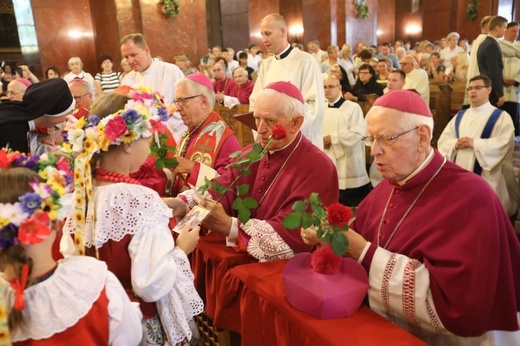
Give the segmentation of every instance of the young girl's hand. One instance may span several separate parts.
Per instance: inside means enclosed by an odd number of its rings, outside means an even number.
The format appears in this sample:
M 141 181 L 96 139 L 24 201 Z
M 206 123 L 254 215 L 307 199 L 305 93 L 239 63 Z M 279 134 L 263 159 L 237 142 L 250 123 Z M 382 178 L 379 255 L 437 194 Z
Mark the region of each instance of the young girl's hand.
M 191 228 L 191 223 L 187 223 L 184 227 L 179 234 L 176 241 L 179 248 L 184 251 L 187 255 L 191 253 L 195 248 L 197 244 L 199 239 L 199 235 L 200 227 L 198 226 L 192 229 Z

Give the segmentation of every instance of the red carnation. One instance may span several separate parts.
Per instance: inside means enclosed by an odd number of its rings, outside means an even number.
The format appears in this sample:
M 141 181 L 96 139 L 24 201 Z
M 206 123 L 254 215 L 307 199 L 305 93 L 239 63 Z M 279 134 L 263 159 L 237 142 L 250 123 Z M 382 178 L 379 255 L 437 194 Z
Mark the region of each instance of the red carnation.
M 327 207 L 327 219 L 330 225 L 333 226 L 343 227 L 347 226 L 349 221 L 354 214 L 350 208 L 338 203 L 331 205 Z
M 125 119 L 121 116 L 116 116 L 116 117 L 108 121 L 108 122 L 104 131 L 106 137 L 112 141 L 119 137 L 119 136 L 124 135 L 128 132 L 127 127 L 127 125 Z
M 342 264 L 342 257 L 335 254 L 331 246 L 329 245 L 325 245 L 320 247 L 312 254 L 311 263 L 312 268 L 317 272 L 323 274 L 332 274 L 330 275 L 338 274 Z
M 285 128 L 282 125 L 278 124 L 276 124 L 272 130 L 271 133 L 272 138 L 276 140 L 286 139 L 287 135 Z

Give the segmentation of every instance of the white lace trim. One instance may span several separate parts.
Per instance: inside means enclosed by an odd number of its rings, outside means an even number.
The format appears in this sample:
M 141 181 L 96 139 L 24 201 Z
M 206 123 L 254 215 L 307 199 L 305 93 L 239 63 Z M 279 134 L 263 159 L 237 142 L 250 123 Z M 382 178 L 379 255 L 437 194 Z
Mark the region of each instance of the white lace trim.
M 290 258 L 295 255 L 293 251 L 267 221 L 255 219 L 251 219 L 245 224 L 241 225 L 242 230 L 251 237 L 247 246 L 247 250 L 250 255 L 259 260 L 259 262 L 264 262 L 282 259 Z
M 120 183 L 103 186 L 94 187 L 95 213 L 96 220 L 94 228 L 87 220 L 87 226 L 85 230 L 84 242 L 87 247 L 94 245 L 99 248 L 109 240 L 119 241 L 128 234 L 133 235 L 148 226 L 159 224 L 162 217 L 166 220 L 171 216 L 171 211 L 155 191 L 143 186 Z M 70 220 L 74 216 L 69 216 L 62 231 L 67 234 L 74 233 Z
M 22 325 L 11 333 L 11 341 L 17 342 L 29 339 L 37 340 L 46 339 L 73 326 L 90 311 L 94 303 L 98 300 L 105 285 L 107 274 L 107 267 L 105 263 L 89 257 L 75 256 L 60 261 L 53 275 L 44 281 L 28 288 L 24 291 L 25 307 L 22 313 L 24 320 L 31 322 Z M 12 301 L 14 298 L 14 292 L 10 288 L 9 293 Z
M 158 310 L 162 324 L 169 339 L 170 344 L 174 345 L 185 340 L 191 340 L 192 334 L 188 322 L 192 317 L 201 313 L 204 309 L 204 305 L 193 284 L 194 276 L 191 270 L 190 264 L 184 252 L 176 246 L 173 257 L 178 267 L 178 272 L 176 282 L 174 286 L 166 296 L 160 299 L 157 303 Z

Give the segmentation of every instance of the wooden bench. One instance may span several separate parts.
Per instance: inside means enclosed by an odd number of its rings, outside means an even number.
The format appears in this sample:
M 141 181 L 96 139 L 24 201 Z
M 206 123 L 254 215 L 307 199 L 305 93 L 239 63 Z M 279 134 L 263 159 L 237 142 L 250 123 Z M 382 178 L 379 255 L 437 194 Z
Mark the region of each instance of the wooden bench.
M 464 99 L 466 91 L 466 82 L 455 82 L 451 84 L 451 85 L 453 89 L 451 99 L 451 107 L 450 111 L 452 115 L 454 115 L 463 108 L 462 107 L 462 106 L 464 102 Z
M 255 142 L 252 131 L 249 127 L 238 121 L 234 117 L 234 115 L 249 112 L 249 105 L 247 104 L 243 105 L 243 104 L 238 105 L 232 108 L 231 109 L 222 105 L 215 104 L 214 111 L 222 117 L 226 123 L 230 125 L 234 132 L 241 146 L 244 147 Z
M 451 119 L 451 100 L 453 88 L 447 83 L 442 83 L 430 82 L 430 108 L 432 112 L 434 120 L 434 130 L 432 136 L 432 146 L 437 147 L 437 142 L 444 129 Z

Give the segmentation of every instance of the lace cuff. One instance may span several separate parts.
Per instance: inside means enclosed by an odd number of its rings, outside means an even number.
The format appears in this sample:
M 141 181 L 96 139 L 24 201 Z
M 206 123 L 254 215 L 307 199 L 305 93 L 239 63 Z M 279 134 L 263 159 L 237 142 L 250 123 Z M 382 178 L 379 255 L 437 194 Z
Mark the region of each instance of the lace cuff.
M 290 258 L 295 255 L 293 251 L 278 234 L 270 224 L 266 221 L 255 219 L 251 219 L 245 224 L 241 226 L 242 230 L 251 237 L 247 245 L 247 250 L 250 255 L 259 260 L 259 262 L 264 262 L 282 259 Z
M 175 285 L 168 294 L 157 302 L 158 311 L 163 325 L 168 336 L 170 343 L 174 345 L 186 340 L 191 340 L 192 334 L 188 322 L 192 317 L 201 313 L 204 307 L 202 300 L 196 291 L 193 283 L 194 277 L 189 262 L 185 253 L 180 248 L 175 247 L 172 255 L 178 267 L 178 272 Z

